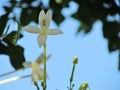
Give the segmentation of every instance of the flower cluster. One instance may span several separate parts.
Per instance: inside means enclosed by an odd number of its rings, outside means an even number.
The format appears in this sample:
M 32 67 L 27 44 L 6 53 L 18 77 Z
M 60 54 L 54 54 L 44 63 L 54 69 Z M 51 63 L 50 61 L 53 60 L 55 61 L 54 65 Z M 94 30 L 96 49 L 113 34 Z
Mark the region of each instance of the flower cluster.
M 51 14 L 50 10 L 48 10 L 46 14 L 44 11 L 45 10 L 41 10 L 39 14 L 39 18 L 37 19 L 39 19 L 39 23 L 41 27 L 42 28 L 40 28 L 33 26 L 25 26 L 21 29 L 31 33 L 38 34 L 39 34 L 37 39 L 39 47 L 42 47 L 45 43 L 46 45 L 47 35 L 56 35 L 64 33 L 60 30 L 58 29 L 48 29 L 50 25 L 50 21 L 52 17 Z M 47 78 L 46 71 L 46 50 L 45 48 L 47 47 L 44 47 L 44 56 L 42 53 L 39 57 L 34 63 L 28 62 L 23 63 L 24 67 L 28 68 L 27 67 L 33 68 L 32 69 L 32 80 L 33 82 L 39 80 L 43 80 L 43 78 L 45 83 L 46 81 L 46 76 Z M 43 60 L 44 62 L 44 70 L 40 67 L 39 66 L 43 64 Z M 50 54 L 47 58 L 47 61 L 50 57 Z

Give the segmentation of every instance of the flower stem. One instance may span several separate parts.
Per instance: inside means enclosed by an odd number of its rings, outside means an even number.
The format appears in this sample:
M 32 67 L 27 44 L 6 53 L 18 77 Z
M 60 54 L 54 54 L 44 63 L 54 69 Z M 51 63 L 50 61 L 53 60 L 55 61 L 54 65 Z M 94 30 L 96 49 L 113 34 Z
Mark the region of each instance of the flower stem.
M 36 85 L 37 90 L 40 90 L 39 86 L 36 80 L 34 83 L 35 87 Z
M 44 45 L 44 79 L 43 90 L 46 90 L 46 42 Z
M 75 67 L 76 64 L 73 64 L 72 73 L 71 72 L 70 83 L 70 90 L 72 90 L 73 86 L 72 85 L 73 78 Z
M 0 77 L 6 76 L 13 73 L 17 72 L 24 69 L 25 68 L 19 68 L 19 69 L 12 71 L 5 73 L 0 75 Z
M 4 80 L 0 81 L 0 85 L 4 84 L 18 80 L 23 79 L 29 77 L 31 77 L 31 75 L 25 75 L 27 76 L 22 76 L 14 77 Z

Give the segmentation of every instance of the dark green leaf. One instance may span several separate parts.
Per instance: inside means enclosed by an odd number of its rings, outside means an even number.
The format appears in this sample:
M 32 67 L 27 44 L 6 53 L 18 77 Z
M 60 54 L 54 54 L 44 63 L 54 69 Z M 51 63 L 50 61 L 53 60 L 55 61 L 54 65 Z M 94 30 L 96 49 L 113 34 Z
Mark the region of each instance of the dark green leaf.
M 35 8 L 30 7 L 26 9 L 23 9 L 22 13 L 21 14 L 21 20 L 20 20 L 22 25 L 24 26 L 28 24 L 32 21 L 36 21 L 34 22 L 38 23 L 39 13 L 41 9 L 38 7 L 33 7 Z
M 3 42 L 4 40 L 7 44 L 11 44 L 16 45 L 16 37 L 18 33 L 19 32 L 14 31 L 9 34 L 4 38 L 3 37 Z M 21 33 L 19 39 L 23 37 L 23 35 Z
M 63 15 L 58 11 L 57 11 L 53 13 L 53 18 L 55 22 L 59 25 L 64 19 Z
M 103 26 L 103 31 L 104 37 L 108 39 L 108 47 L 110 52 L 114 51 L 120 48 L 120 40 L 119 36 L 120 28 L 120 24 L 116 22 L 105 22 Z
M 10 13 L 12 11 L 11 7 L 6 6 L 2 7 L 4 8 L 6 12 Z
M 9 53 L 7 45 L 6 47 L 0 40 L 0 54 L 4 54 L 8 55 Z
M 16 21 L 18 25 L 18 30 L 16 32 L 15 39 L 15 43 L 13 44 L 17 45 L 17 40 L 19 39 L 20 35 L 20 31 L 22 27 L 19 21 Z
M 14 46 L 13 44 L 9 44 L 9 54 L 11 65 L 16 69 L 22 68 L 24 66 L 22 65 L 24 61 L 25 63 L 25 58 L 23 52 L 24 54 L 24 49 L 20 46 Z
M 92 25 L 88 25 L 81 22 L 81 23 L 77 31 L 78 34 L 80 31 L 84 31 L 85 35 L 86 34 L 91 31 Z
M 108 48 L 110 52 L 114 51 L 120 48 L 120 38 L 116 36 L 115 37 L 109 38 L 108 44 Z
M 29 4 L 35 1 L 33 0 L 21 0 L 22 4 L 24 2 L 25 3 L 29 3 Z
M 64 19 L 64 17 L 61 13 L 61 11 L 63 7 L 62 5 L 67 6 L 69 6 L 67 4 L 69 3 L 66 3 L 62 2 L 65 4 L 60 4 L 56 3 L 56 1 L 55 0 L 51 0 L 49 4 L 50 4 L 50 6 L 53 10 L 54 12 L 52 18 L 53 16 L 53 19 L 56 23 L 57 24 L 59 25 Z M 68 0 L 66 0 L 66 1 L 67 1 Z
M 118 35 L 120 31 L 120 24 L 117 22 L 105 22 L 103 26 L 103 33 L 105 38 L 111 38 L 117 36 L 118 36 Z
M 6 14 L 0 17 L 0 37 L 1 37 L 5 28 L 6 24 L 8 20 L 8 13 L 6 13 Z
M 7 34 L 9 30 L 10 26 L 10 23 L 7 27 L 6 31 L 5 32 L 2 36 L 3 39 Z

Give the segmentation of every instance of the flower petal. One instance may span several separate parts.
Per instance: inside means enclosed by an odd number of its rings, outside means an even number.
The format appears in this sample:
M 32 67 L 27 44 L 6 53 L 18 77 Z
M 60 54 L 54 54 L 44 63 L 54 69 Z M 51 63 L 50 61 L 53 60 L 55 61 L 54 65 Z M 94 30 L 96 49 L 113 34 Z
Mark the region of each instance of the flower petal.
M 39 67 L 37 72 L 38 74 L 38 80 L 43 80 L 44 78 L 44 73 L 43 69 L 40 68 Z
M 32 72 L 32 82 L 35 82 L 38 78 L 38 77 L 35 72 Z
M 40 28 L 39 28 L 32 26 L 26 26 L 21 29 L 31 33 L 39 33 L 40 32 Z
M 47 29 L 48 28 L 50 24 L 51 19 L 52 15 L 51 17 L 51 12 L 52 11 L 48 10 L 45 16 L 46 24 Z
M 35 62 L 39 64 L 43 64 L 44 62 L 43 52 L 36 60 Z M 48 55 L 47 58 L 47 62 L 51 57 L 51 55 Z
M 35 63 L 36 62 L 39 64 L 41 64 L 43 61 L 44 60 L 43 53 L 36 59 Z
M 24 62 L 23 65 L 25 68 L 31 68 L 32 67 L 32 63 L 30 62 Z
M 42 10 L 39 15 L 39 23 L 42 29 L 47 29 L 49 27 L 51 18 L 51 13 L 49 9 L 46 14 L 45 14 L 44 10 Z
M 44 76 L 44 72 L 43 69 L 39 68 L 38 68 L 34 70 L 33 68 L 32 75 L 32 80 L 33 82 L 37 80 L 43 80 Z
M 43 22 L 45 19 L 45 14 L 44 10 L 41 10 L 39 14 L 39 23 L 41 27 L 42 29 L 43 27 Z
M 48 35 L 55 35 L 62 34 L 64 33 L 60 30 L 56 29 L 52 29 L 48 30 Z
M 45 14 L 44 10 L 41 10 L 39 14 L 39 24 L 41 22 L 44 17 L 45 19 Z
M 47 62 L 51 57 L 51 55 L 48 55 L 47 58 Z
M 39 35 L 37 40 L 38 42 L 39 47 L 40 47 L 46 42 L 47 38 L 47 36 L 45 35 Z

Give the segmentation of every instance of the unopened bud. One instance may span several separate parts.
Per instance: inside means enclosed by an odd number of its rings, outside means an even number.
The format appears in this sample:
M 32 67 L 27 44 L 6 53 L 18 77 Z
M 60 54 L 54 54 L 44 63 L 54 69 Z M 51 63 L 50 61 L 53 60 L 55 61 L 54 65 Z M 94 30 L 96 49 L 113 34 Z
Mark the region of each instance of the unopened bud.
M 73 64 L 77 64 L 78 62 L 78 57 L 75 56 L 73 59 Z
M 89 89 L 88 84 L 87 82 L 83 83 L 79 88 L 79 90 L 86 90 L 88 87 Z
M 82 86 L 82 88 L 87 88 L 88 87 L 88 83 L 83 83 Z

